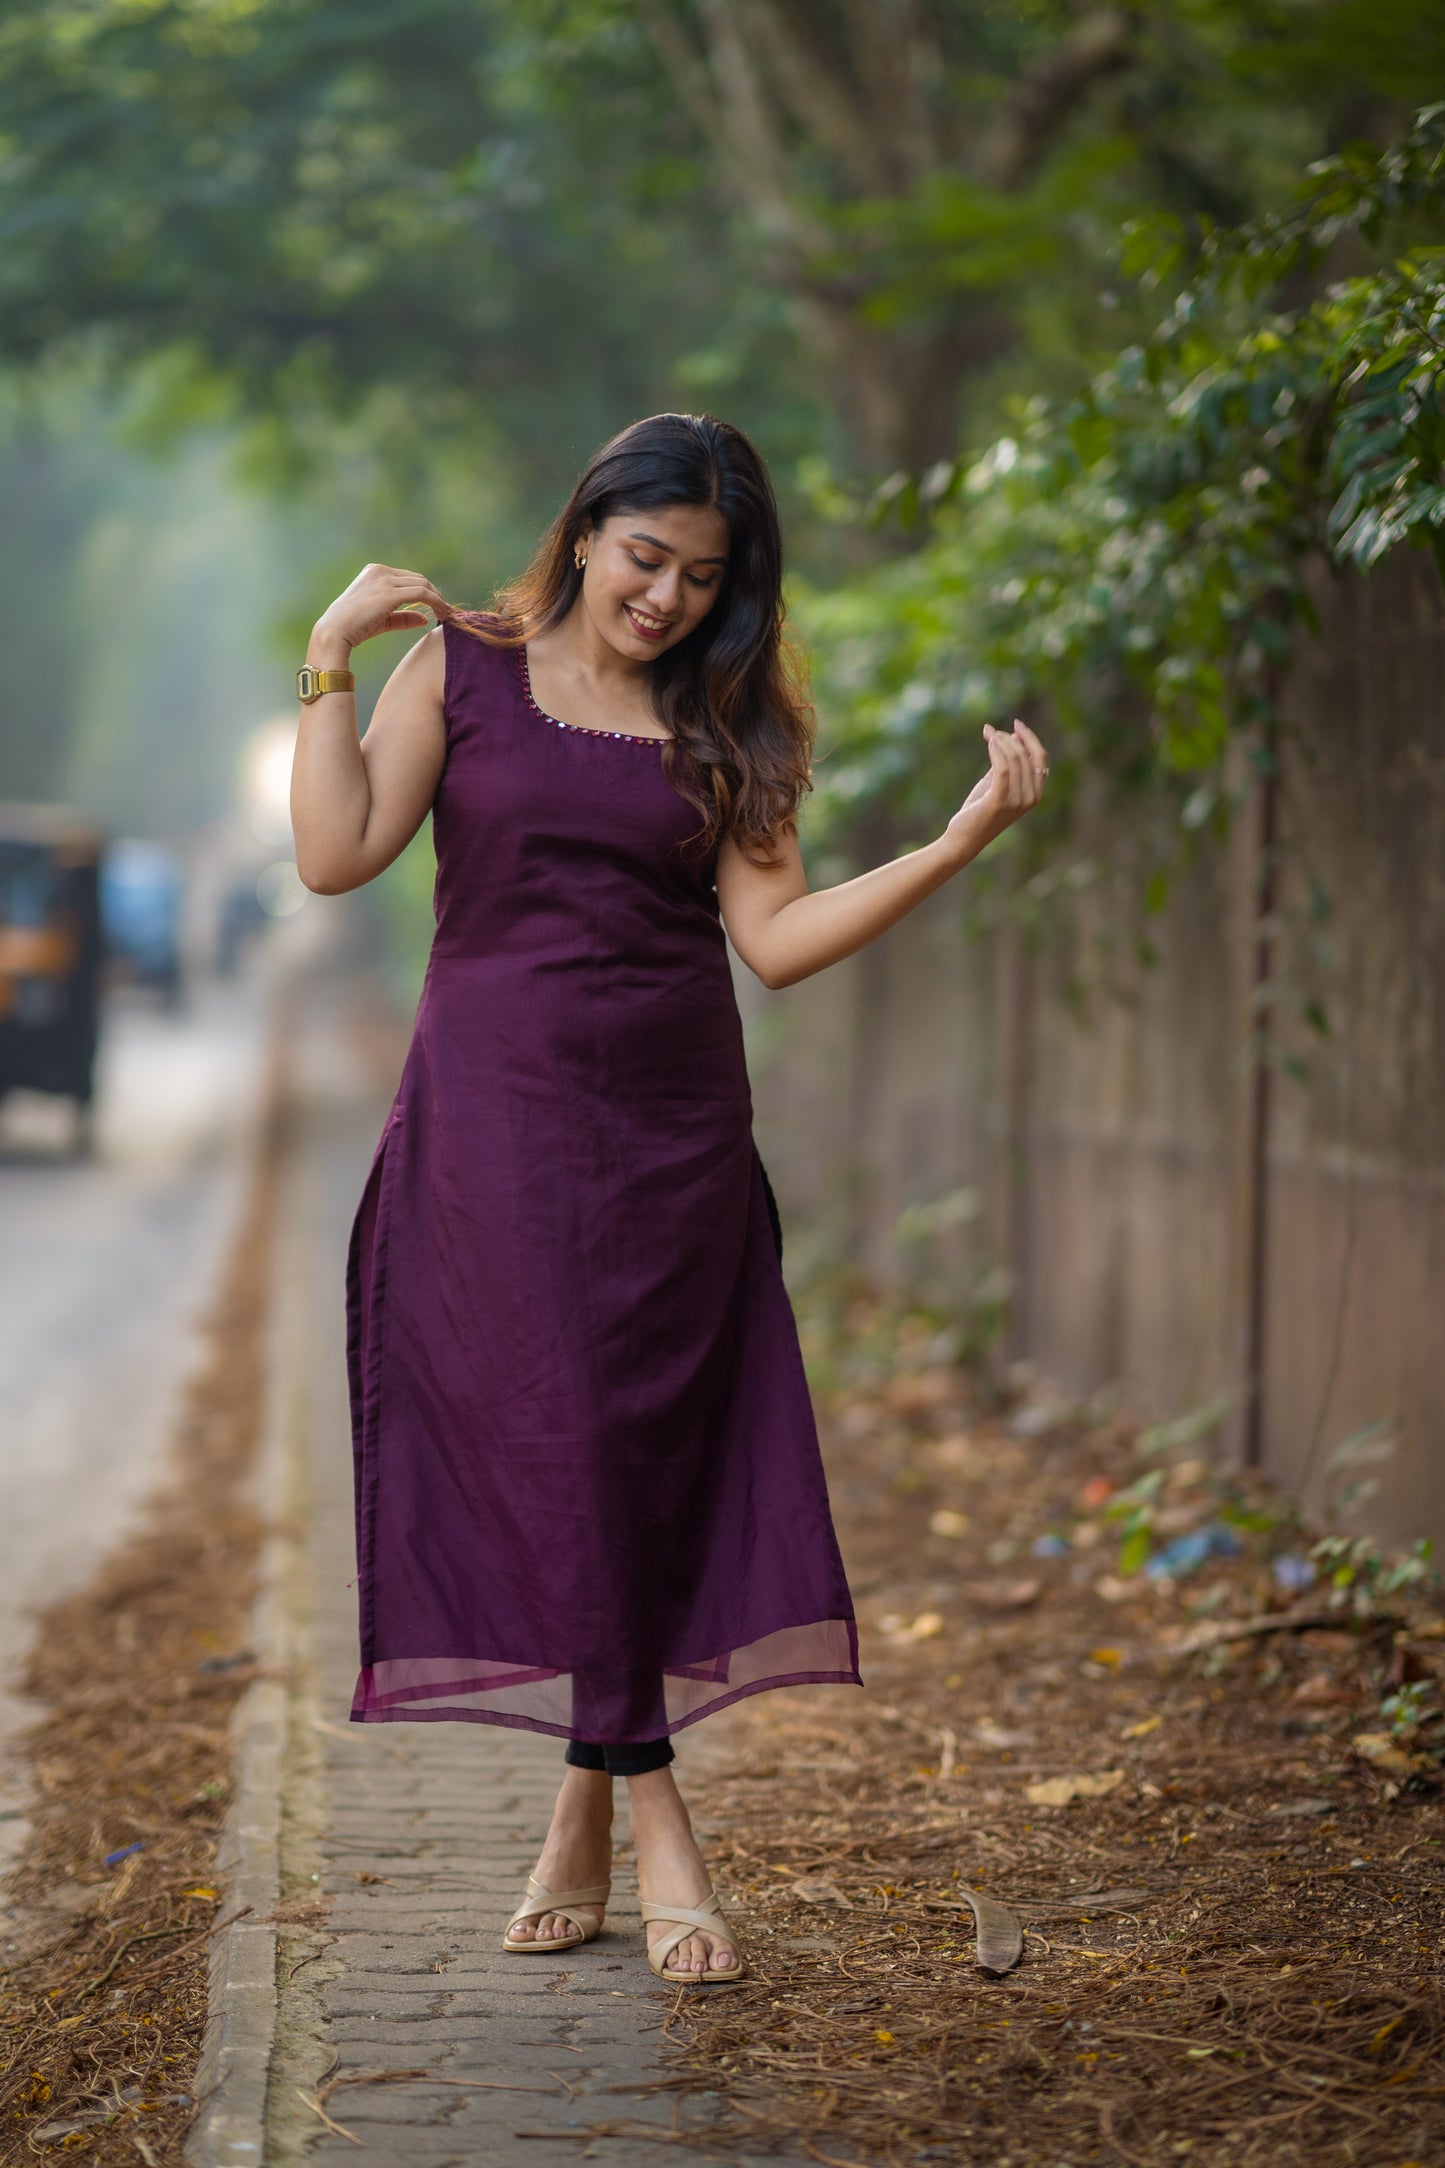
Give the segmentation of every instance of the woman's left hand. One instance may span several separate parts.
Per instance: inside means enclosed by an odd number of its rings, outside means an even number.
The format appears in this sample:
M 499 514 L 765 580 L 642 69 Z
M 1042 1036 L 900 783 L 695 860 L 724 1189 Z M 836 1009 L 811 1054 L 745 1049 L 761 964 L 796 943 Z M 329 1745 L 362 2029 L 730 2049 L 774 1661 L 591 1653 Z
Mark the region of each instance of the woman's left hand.
M 1049 771 L 1047 752 L 1033 730 L 1016 718 L 1010 735 L 984 725 L 990 768 L 948 824 L 947 835 L 969 847 L 970 856 L 1039 804 Z

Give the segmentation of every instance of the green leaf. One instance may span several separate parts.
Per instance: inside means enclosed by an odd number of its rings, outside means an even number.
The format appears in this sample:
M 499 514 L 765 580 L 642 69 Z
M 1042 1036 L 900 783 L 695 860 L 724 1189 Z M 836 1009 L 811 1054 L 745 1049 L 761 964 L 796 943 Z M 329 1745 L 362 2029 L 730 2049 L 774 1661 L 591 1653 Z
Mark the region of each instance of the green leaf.
M 1117 1564 L 1120 1577 L 1127 1577 L 1139 1571 L 1147 1561 L 1152 1547 L 1152 1535 L 1149 1527 L 1140 1527 L 1128 1534 L 1120 1545 Z

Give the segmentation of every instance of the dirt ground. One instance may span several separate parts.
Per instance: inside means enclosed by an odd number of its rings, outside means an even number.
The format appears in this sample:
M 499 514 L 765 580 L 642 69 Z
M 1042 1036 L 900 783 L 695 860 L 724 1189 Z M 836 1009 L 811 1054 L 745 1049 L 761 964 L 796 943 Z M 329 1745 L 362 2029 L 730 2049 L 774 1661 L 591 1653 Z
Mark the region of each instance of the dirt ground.
M 1011 1406 L 982 1399 L 936 1319 L 892 1315 L 858 1299 L 811 1346 L 837 1517 L 860 1613 L 866 1689 L 762 1695 L 739 1712 L 740 1751 L 696 1801 L 702 1823 L 727 1832 L 715 1861 L 756 1970 L 747 1986 L 677 2001 L 679 2122 L 710 2149 L 788 2147 L 822 2163 L 943 2161 L 1023 2168 L 1182 2161 L 1287 2168 L 1433 2168 L 1445 2158 L 1445 2011 L 1440 1958 L 1445 1859 L 1439 1684 L 1445 1665 L 1440 1586 L 1417 1566 L 1397 1575 L 1371 1552 L 1306 1564 L 1312 1540 L 1284 1500 L 1212 1472 L 1190 1425 L 1141 1437 L 1123 1414 L 1051 1404 L 1038 1386 Z M 962 1884 L 1007 1902 L 1025 1924 L 1022 1962 L 1001 1978 L 979 1971 Z M 1176 1577 L 1119 1572 L 1125 1566 L 1175 1545 Z M 1217 1553 L 1187 1572 L 1189 1548 Z

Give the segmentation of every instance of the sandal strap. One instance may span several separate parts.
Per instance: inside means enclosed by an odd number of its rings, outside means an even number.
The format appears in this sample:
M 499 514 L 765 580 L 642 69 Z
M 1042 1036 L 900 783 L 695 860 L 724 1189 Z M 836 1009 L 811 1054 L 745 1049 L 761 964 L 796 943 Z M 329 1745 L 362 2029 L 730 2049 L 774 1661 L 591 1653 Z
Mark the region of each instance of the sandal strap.
M 679 1905 L 640 1900 L 639 1907 L 644 1924 L 659 1921 L 673 1922 L 675 1931 L 649 1945 L 648 1954 L 652 1969 L 660 1973 L 670 1956 L 691 1933 L 699 1930 L 732 1941 L 717 1894 L 711 1891 L 696 1910 Z
M 605 1907 L 610 1897 L 610 1884 L 561 1892 L 550 1891 L 529 1873 L 527 1880 L 527 1896 L 508 1922 L 508 1929 L 525 1920 L 540 1917 L 550 1912 L 571 1920 L 571 1908 L 587 1905 Z M 582 1933 L 581 1923 L 573 1919 L 572 1924 Z
M 684 1923 L 685 1931 L 700 1930 L 716 1934 L 725 1928 L 721 1905 L 715 1893 L 710 1893 L 699 1908 L 694 1910 L 679 1905 L 652 1903 L 640 1900 L 640 1913 L 644 1923 L 663 1921 Z

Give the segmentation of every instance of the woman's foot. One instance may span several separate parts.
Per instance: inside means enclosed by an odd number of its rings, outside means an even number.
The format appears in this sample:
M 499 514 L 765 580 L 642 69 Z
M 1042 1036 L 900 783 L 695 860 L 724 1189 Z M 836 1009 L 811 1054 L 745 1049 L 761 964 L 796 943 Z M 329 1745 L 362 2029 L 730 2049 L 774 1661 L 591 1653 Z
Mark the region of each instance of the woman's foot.
M 709 1894 L 712 1882 L 693 1835 L 687 1809 L 669 1766 L 629 1780 L 629 1798 L 640 1895 L 647 1902 L 663 1905 L 673 1903 L 694 1911 Z M 736 1945 L 723 1933 L 698 1930 L 681 1940 L 666 1960 L 669 1970 L 686 1974 L 730 1970 L 740 1961 Z M 645 1925 L 649 1948 L 674 1931 L 664 1919 Z
M 536 1880 L 549 1891 L 591 1888 L 609 1884 L 611 1871 L 612 1779 L 601 1772 L 568 1768 L 558 1795 L 549 1830 L 534 1872 Z M 573 1941 L 578 1927 L 591 1932 L 601 1926 L 603 1907 L 591 1905 L 571 1907 L 568 1915 L 549 1913 L 516 1922 L 507 1932 L 512 1943 Z

